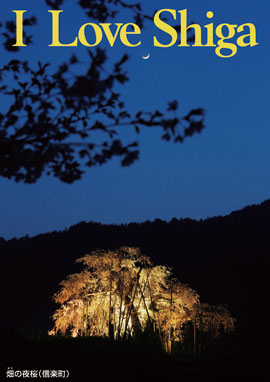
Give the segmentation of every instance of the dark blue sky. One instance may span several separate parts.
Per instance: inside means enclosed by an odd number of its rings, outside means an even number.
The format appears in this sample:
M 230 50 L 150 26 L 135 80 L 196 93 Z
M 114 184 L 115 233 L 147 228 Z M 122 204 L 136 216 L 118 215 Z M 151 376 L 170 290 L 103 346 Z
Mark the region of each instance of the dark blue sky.
M 269 172 L 270 158 L 270 135 L 267 111 L 269 107 L 269 9 L 269 0 L 235 0 L 219 1 L 213 0 L 159 1 L 141 1 L 146 11 L 152 14 L 157 9 L 170 8 L 178 10 L 188 9 L 189 21 L 195 21 L 203 26 L 210 21 L 204 16 L 209 9 L 216 13 L 213 21 L 216 25 L 226 22 L 239 25 L 248 22 L 256 24 L 259 46 L 252 48 L 240 48 L 236 56 L 229 59 L 222 59 L 216 56 L 212 48 L 154 48 L 152 41 L 154 29 L 149 26 L 143 30 L 141 48 L 125 49 L 119 44 L 107 50 L 111 62 L 121 57 L 124 51 L 128 51 L 130 59 L 126 66 L 131 80 L 121 90 L 124 98 L 131 111 L 142 109 L 164 109 L 168 100 L 179 99 L 180 114 L 186 114 L 191 108 L 202 107 L 207 110 L 206 128 L 201 135 L 192 137 L 181 146 L 160 141 L 160 131 L 146 129 L 140 136 L 140 160 L 128 168 L 121 168 L 117 159 L 104 166 L 88 170 L 83 178 L 72 185 L 66 185 L 51 177 L 42 177 L 36 184 L 26 185 L 0 178 L 0 235 L 6 238 L 63 229 L 82 220 L 109 223 L 118 223 L 159 218 L 169 220 L 174 217 L 202 218 L 227 213 L 251 203 L 256 203 L 269 198 L 270 182 Z M 33 29 L 36 44 L 23 49 L 19 56 L 1 51 L 1 65 L 11 58 L 20 57 L 27 58 L 34 64 L 38 60 L 51 62 L 53 67 L 74 53 L 84 56 L 86 48 L 49 48 L 51 28 L 49 15 L 43 1 L 10 0 L 1 2 L 1 20 L 12 18 L 11 9 L 26 9 L 30 15 L 36 14 L 40 24 Z M 75 5 L 78 1 L 72 0 L 63 6 L 63 25 L 66 29 L 62 39 L 73 40 L 80 25 L 89 20 Z M 115 21 L 131 21 L 132 17 L 125 13 Z M 146 61 L 141 56 L 151 53 L 151 58 Z M 129 130 L 123 127 L 123 134 L 129 138 Z M 1 99 L 1 107 L 5 107 L 5 100 Z

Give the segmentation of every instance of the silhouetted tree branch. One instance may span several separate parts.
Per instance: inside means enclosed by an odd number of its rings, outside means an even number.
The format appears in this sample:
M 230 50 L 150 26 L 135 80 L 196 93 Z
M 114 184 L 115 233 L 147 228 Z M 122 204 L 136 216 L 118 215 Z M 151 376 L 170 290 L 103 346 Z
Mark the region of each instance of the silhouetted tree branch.
M 89 50 L 90 62 L 87 63 L 87 68 L 83 74 L 74 74 L 70 68 L 76 65 L 83 65 L 74 54 L 68 62 L 64 62 L 55 73 L 51 72 L 48 63 L 39 63 L 32 66 L 28 62 L 14 59 L 0 69 L 0 93 L 9 99 L 9 107 L 0 114 L 0 175 L 9 179 L 31 183 L 35 182 L 43 173 L 52 174 L 63 182 L 70 183 L 80 178 L 84 172 L 83 167 L 90 167 L 103 164 L 116 156 L 121 157 L 121 166 L 130 166 L 139 156 L 138 144 L 137 140 L 124 144 L 119 126 L 133 127 L 138 134 L 143 126 L 161 128 L 163 140 L 182 143 L 187 137 L 200 132 L 204 127 L 204 110 L 199 108 L 191 111 L 186 115 L 181 117 L 177 114 L 178 104 L 176 100 L 169 103 L 165 112 L 140 110 L 132 116 L 127 109 L 120 93 L 115 90 L 116 83 L 125 84 L 129 78 L 123 67 L 128 58 L 127 53 L 116 63 L 110 73 L 105 68 L 107 58 L 105 50 L 98 48 L 94 51 Z M 139 4 L 129 5 L 119 0 L 112 0 L 109 8 L 106 2 L 100 0 L 86 1 L 80 0 L 79 5 L 86 11 L 88 16 L 100 21 L 115 17 L 118 7 L 128 8 L 133 11 L 137 20 L 144 17 Z M 63 4 L 64 0 L 53 1 L 45 0 L 49 6 L 56 9 Z M 10 33 L 15 33 L 15 25 L 6 23 L 6 27 Z M 13 36 L 7 35 L 6 46 L 9 51 Z M 35 25 L 36 18 L 28 19 L 28 25 Z

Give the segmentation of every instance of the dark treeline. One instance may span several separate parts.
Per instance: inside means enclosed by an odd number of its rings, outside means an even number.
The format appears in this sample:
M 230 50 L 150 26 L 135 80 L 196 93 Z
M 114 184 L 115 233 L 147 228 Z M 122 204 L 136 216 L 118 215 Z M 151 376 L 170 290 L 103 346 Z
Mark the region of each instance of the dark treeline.
M 226 303 L 229 310 L 237 320 L 237 326 L 229 352 L 245 352 L 260 356 L 268 346 L 267 337 L 267 315 L 269 299 L 269 287 L 268 283 L 270 266 L 269 255 L 270 201 L 266 201 L 258 205 L 250 206 L 224 217 L 216 217 L 198 221 L 189 219 L 172 219 L 169 223 L 158 219 L 152 222 L 132 223 L 125 225 L 109 225 L 82 222 L 63 231 L 39 235 L 31 238 L 27 237 L 9 240 L 0 239 L 1 267 L 1 314 L 0 325 L 3 330 L 11 332 L 30 330 L 44 332 L 51 328 L 50 316 L 56 308 L 51 297 L 59 288 L 59 282 L 69 274 L 81 270 L 81 265 L 74 263 L 77 258 L 98 248 L 114 249 L 124 245 L 140 247 L 143 253 L 151 258 L 155 264 L 161 264 L 173 267 L 174 274 L 182 282 L 197 290 L 203 302 L 216 303 Z

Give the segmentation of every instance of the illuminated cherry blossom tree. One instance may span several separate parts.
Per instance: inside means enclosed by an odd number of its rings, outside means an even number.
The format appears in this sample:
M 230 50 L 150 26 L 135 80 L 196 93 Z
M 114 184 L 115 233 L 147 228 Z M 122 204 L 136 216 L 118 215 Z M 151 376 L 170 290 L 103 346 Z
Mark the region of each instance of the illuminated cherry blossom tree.
M 80 273 L 70 275 L 60 283 L 62 287 L 60 291 L 54 295 L 54 301 L 62 305 L 53 315 L 54 327 L 49 333 L 51 335 L 64 334 L 70 334 L 74 337 L 81 336 L 99 336 L 117 339 L 131 337 L 136 338 L 148 328 L 158 335 L 164 344 L 167 351 L 171 352 L 171 345 L 173 341 L 181 342 L 184 337 L 184 325 L 191 321 L 195 334 L 197 330 L 213 333 L 217 338 L 221 330 L 228 332 L 233 330 L 235 321 L 224 306 L 212 306 L 200 303 L 199 296 L 195 290 L 173 278 L 171 269 L 165 266 L 154 266 L 149 258 L 141 254 L 138 248 L 123 247 L 117 250 L 111 251 L 98 250 L 77 260 L 85 265 L 85 269 Z M 196 345 L 194 334 L 194 346 Z

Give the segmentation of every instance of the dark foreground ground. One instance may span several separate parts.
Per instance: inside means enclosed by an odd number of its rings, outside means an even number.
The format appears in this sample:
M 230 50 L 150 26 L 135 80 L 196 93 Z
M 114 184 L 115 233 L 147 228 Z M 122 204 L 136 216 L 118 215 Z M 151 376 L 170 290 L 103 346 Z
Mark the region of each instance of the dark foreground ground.
M 213 356 L 202 359 L 195 359 L 179 355 L 170 356 L 155 344 L 148 341 L 144 341 L 137 343 L 131 342 L 119 343 L 107 340 L 85 338 L 81 339 L 44 337 L 39 339 L 35 338 L 12 337 L 5 335 L 1 337 L 1 373 L 0 380 L 62 380 L 64 378 L 46 377 L 46 371 L 68 370 L 69 374 L 68 381 L 92 381 L 133 380 L 142 381 L 147 380 L 151 381 L 158 377 L 165 380 L 181 381 L 186 380 L 211 380 L 243 381 L 248 380 L 261 381 L 265 371 L 264 367 L 266 363 L 263 358 L 243 357 L 223 357 L 218 359 Z M 26 377 L 6 378 L 6 372 L 10 366 L 14 371 L 37 370 L 45 373 L 42 378 Z

